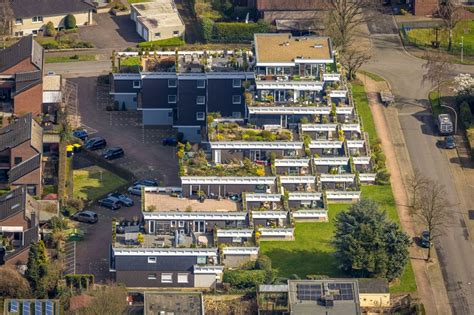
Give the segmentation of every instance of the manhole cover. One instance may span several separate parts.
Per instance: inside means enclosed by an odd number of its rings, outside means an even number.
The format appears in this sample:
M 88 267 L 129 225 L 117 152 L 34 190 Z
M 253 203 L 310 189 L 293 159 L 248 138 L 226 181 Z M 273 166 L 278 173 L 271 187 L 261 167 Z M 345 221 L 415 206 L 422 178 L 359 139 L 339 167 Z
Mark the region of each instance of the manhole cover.
M 474 220 L 474 210 L 468 210 L 468 215 L 470 220 Z

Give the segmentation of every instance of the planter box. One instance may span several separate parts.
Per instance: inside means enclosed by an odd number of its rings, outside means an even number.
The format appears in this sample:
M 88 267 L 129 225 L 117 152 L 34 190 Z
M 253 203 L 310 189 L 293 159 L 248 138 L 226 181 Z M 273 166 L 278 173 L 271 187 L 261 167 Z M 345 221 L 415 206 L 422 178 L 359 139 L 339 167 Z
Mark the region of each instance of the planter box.
M 130 10 L 128 10 L 122 11 L 113 9 L 109 11 L 111 12 L 111 13 L 116 16 L 123 16 L 128 15 L 130 14 Z

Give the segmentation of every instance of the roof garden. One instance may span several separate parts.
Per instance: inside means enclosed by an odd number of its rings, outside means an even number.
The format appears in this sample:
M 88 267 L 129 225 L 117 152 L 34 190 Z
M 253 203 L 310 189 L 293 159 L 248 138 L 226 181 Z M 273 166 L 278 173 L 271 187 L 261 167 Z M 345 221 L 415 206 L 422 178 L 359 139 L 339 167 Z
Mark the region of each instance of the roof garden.
M 270 130 L 256 129 L 249 126 L 242 126 L 234 122 L 218 122 L 215 124 L 211 124 L 209 131 L 209 141 L 263 141 L 267 142 L 278 141 L 293 141 L 294 135 L 290 130 L 281 128 Z
M 151 212 L 156 211 L 176 211 L 197 212 L 201 211 L 214 212 L 225 211 L 230 212 L 241 211 L 241 204 L 230 199 L 224 199 L 220 200 L 212 199 L 205 199 L 201 201 L 196 199 L 180 198 L 175 195 L 171 195 L 154 192 L 146 191 L 143 200 L 143 210 Z

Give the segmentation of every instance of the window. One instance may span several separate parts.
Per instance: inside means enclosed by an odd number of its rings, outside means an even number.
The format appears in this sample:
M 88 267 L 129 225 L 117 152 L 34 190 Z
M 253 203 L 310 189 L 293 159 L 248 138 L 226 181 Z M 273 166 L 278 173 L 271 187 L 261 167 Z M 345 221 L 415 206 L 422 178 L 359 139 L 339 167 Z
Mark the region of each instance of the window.
M 134 81 L 133 82 L 133 88 L 140 88 L 141 86 L 141 82 L 137 80 L 136 80 Z
M 203 112 L 197 112 L 196 115 L 196 120 L 201 121 L 203 121 L 205 118 L 205 113 Z
M 16 165 L 21 163 L 22 161 L 22 157 L 15 157 L 14 160 L 14 164 Z
M 241 117 L 241 112 L 232 112 L 232 117 L 238 119 L 242 118 Z
M 241 104 L 241 96 L 239 95 L 233 95 L 232 98 L 232 103 L 235 104 Z
M 162 273 L 161 276 L 161 283 L 172 283 L 172 273 Z
M 171 221 L 170 224 L 171 227 L 176 227 L 176 221 Z
M 23 22 L 22 18 L 16 18 L 15 23 L 15 25 L 19 25 L 23 24 Z
M 156 280 L 157 279 L 156 274 L 148 274 L 148 280 Z
M 188 283 L 188 274 L 186 273 L 178 273 L 178 275 L 177 282 L 180 283 Z
M 204 105 L 205 103 L 205 96 L 197 96 L 197 97 L 196 101 L 197 105 Z
M 175 79 L 168 79 L 168 86 L 169 88 L 173 88 L 177 87 L 177 80 Z
M 204 256 L 198 256 L 197 259 L 197 264 L 201 264 L 200 265 L 208 263 L 207 262 L 207 258 Z
M 197 80 L 197 88 L 205 88 L 205 80 Z
M 239 79 L 233 79 L 233 88 L 239 88 L 243 85 L 241 85 L 241 80 Z
M 15 37 L 22 37 L 23 35 L 23 31 L 18 31 L 20 32 L 15 32 Z
M 161 33 L 160 32 L 156 32 L 158 33 L 155 33 L 155 37 L 160 38 L 161 37 Z
M 179 31 L 173 31 L 173 36 L 179 36 Z
M 184 227 L 185 223 L 184 221 L 178 221 L 178 226 L 180 227 Z
M 168 95 L 168 103 L 175 103 L 177 102 L 177 98 L 176 95 Z
M 37 35 L 38 34 L 38 30 L 32 30 L 32 34 Z
M 157 262 L 157 258 L 155 257 L 148 257 L 148 263 L 156 263 Z
M 32 18 L 32 22 L 35 23 L 42 23 L 43 21 L 43 17 L 41 16 L 35 16 Z
M 242 243 L 242 238 L 240 237 L 233 237 L 232 240 L 233 243 Z

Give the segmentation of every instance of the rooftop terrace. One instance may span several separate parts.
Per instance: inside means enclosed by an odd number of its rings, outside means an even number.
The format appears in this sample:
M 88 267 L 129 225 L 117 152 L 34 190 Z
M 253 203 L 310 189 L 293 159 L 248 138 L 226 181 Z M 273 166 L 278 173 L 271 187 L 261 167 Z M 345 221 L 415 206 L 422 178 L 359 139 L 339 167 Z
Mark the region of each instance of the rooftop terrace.
M 187 211 L 192 212 L 205 211 L 209 212 L 210 211 L 240 211 L 241 207 L 239 203 L 228 199 L 217 200 L 213 199 L 206 199 L 202 202 L 195 199 L 180 198 L 154 192 L 145 192 L 143 209 L 146 211 Z

